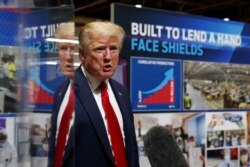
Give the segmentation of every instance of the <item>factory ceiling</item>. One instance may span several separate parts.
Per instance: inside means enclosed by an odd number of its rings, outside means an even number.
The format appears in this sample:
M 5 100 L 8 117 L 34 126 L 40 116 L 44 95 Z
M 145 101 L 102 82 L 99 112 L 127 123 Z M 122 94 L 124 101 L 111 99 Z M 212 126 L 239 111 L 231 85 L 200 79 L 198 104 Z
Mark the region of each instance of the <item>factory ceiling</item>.
M 200 62 L 184 61 L 184 72 L 185 78 L 190 79 L 208 80 L 222 82 L 229 81 L 227 82 L 238 83 L 245 83 L 249 84 L 250 82 L 250 76 L 249 78 L 250 72 L 250 67 L 249 65 L 239 64 L 216 63 L 206 62 Z
M 214 0 L 205 0 L 207 1 L 201 0 L 94 0 L 96 1 L 90 0 L 74 0 L 75 15 L 76 23 L 80 25 L 84 24 L 87 22 L 98 19 L 106 20 L 110 20 L 110 3 L 120 3 L 130 5 L 134 5 L 138 3 L 145 7 L 160 9 L 193 14 L 198 15 L 217 18 L 222 18 L 222 19 L 226 17 L 233 21 L 250 22 L 250 0 L 220 0 L 222 1 Z

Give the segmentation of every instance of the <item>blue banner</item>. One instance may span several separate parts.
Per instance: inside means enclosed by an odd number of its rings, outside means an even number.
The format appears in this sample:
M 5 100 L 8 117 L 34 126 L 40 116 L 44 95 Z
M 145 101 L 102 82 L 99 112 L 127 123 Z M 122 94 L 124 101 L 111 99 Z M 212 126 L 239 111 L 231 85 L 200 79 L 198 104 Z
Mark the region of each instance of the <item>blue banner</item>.
M 139 9 L 131 6 L 113 4 L 112 8 L 113 14 L 113 21 L 125 28 L 126 33 L 126 37 L 122 56 L 125 57 L 133 55 L 144 56 L 144 57 L 153 55 L 157 57 L 203 61 L 227 62 L 240 63 L 250 63 L 250 59 L 248 58 L 250 50 L 250 25 L 245 23 L 229 21 L 228 22 L 218 19 L 204 17 L 181 13 L 143 8 Z

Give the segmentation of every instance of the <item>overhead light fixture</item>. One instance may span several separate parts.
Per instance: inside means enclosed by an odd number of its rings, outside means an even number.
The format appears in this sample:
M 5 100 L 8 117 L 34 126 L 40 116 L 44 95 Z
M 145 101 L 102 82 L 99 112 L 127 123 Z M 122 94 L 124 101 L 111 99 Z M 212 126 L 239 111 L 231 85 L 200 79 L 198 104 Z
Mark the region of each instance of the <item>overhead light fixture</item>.
M 51 42 L 61 42 L 66 43 L 79 44 L 79 41 L 77 40 L 64 39 L 54 38 L 47 38 L 44 40 Z
M 40 65 L 44 64 L 49 65 L 56 65 L 59 63 L 56 61 L 47 61 L 43 63 L 40 63 Z M 76 67 L 80 66 L 81 63 L 79 62 L 74 62 L 74 66 Z
M 228 18 L 224 18 L 224 21 L 230 21 L 230 19 Z
M 142 5 L 140 4 L 136 4 L 135 7 L 138 8 L 142 8 Z
M 59 63 L 56 61 L 46 61 L 45 64 L 48 65 L 57 65 Z

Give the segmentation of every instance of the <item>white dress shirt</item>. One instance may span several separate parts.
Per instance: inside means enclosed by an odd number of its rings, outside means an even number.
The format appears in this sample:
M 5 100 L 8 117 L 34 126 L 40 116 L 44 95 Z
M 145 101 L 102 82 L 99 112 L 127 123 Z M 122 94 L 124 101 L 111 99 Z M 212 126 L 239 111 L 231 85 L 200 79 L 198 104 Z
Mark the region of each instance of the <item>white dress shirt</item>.
M 56 136 L 56 140 L 57 140 L 59 129 L 62 117 L 65 109 L 67 105 L 69 100 L 70 90 L 70 85 L 72 84 L 71 82 L 68 86 L 67 90 L 65 94 L 62 102 L 60 107 L 57 119 L 57 127 Z M 66 142 L 67 143 L 69 135 L 69 133 L 74 122 L 74 110 L 72 113 L 71 121 L 70 119 L 69 131 L 67 135 Z
M 109 140 L 109 141 L 111 145 L 111 140 L 110 135 L 108 130 L 107 121 L 105 117 L 105 112 L 102 104 L 101 93 L 101 92 L 98 87 L 101 83 L 101 82 L 97 80 L 86 71 L 82 65 L 81 68 L 83 72 L 86 77 L 92 92 L 94 96 L 96 102 L 100 111 L 101 115 L 105 125 L 106 130 Z M 123 142 L 125 138 L 123 128 L 123 121 L 121 112 L 118 104 L 116 100 L 115 96 L 109 83 L 107 79 L 106 84 L 107 82 L 107 90 L 109 97 L 110 102 L 115 112 L 117 119 L 119 123 L 123 139 Z

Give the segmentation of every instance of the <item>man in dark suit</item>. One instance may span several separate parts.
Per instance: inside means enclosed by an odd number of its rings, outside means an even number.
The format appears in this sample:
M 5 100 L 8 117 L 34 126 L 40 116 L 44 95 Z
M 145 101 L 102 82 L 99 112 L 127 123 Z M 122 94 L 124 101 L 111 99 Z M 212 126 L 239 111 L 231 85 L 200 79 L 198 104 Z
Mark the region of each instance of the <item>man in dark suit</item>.
M 111 78 L 115 72 L 118 64 L 119 56 L 125 32 L 121 27 L 112 23 L 98 21 L 89 23 L 84 26 L 80 29 L 79 40 L 79 57 L 82 64 L 75 72 L 74 80 L 75 102 L 74 123 L 69 135 L 63 158 L 62 166 L 68 166 L 72 165 L 76 167 L 139 167 L 138 156 L 138 152 L 135 134 L 134 124 L 129 95 L 125 87 Z M 66 89 L 69 82 L 63 85 L 60 89 Z M 61 100 L 56 100 L 55 104 L 59 105 Z
M 70 41 L 75 39 L 75 26 L 73 22 L 69 22 L 59 26 L 56 30 L 55 36 L 58 41 L 58 48 L 60 68 L 63 75 L 67 78 L 66 82 L 59 86 L 55 93 L 54 99 L 53 111 L 51 119 L 51 132 L 49 138 L 49 148 L 48 163 L 48 167 L 56 167 L 62 163 L 55 164 L 56 159 L 58 161 L 57 147 L 62 147 L 60 148 L 66 147 L 65 150 L 59 158 L 61 157 L 63 162 L 63 166 L 69 166 L 73 167 L 74 165 L 72 149 L 73 137 L 73 133 L 72 129 L 74 120 L 74 113 L 72 109 L 71 114 L 71 118 L 67 121 L 69 121 L 68 130 L 65 129 L 66 133 L 66 140 L 63 144 L 59 144 L 58 139 L 59 130 L 66 107 L 70 100 L 70 85 L 72 85 L 74 78 L 74 52 L 75 44 Z M 70 102 L 73 103 L 73 107 L 75 102 Z M 70 147 L 70 149 L 66 148 Z
M 128 91 L 123 86 L 116 81 L 110 78 L 116 71 L 123 39 L 125 33 L 122 27 L 109 22 L 93 22 L 86 25 L 80 29 L 79 40 L 79 57 L 82 63 L 82 65 L 76 70 L 74 83 L 75 85 L 75 121 L 74 125 L 75 139 L 75 166 L 96 167 L 135 167 L 139 166 L 137 145 L 136 141 L 133 117 Z M 104 82 L 107 88 L 109 99 L 118 121 L 118 127 L 122 137 L 122 144 L 125 149 L 125 160 L 120 163 L 119 157 L 122 153 L 116 153 L 115 146 L 110 127 L 116 126 L 114 123 L 110 124 L 107 112 L 102 101 L 102 89 L 99 85 Z

